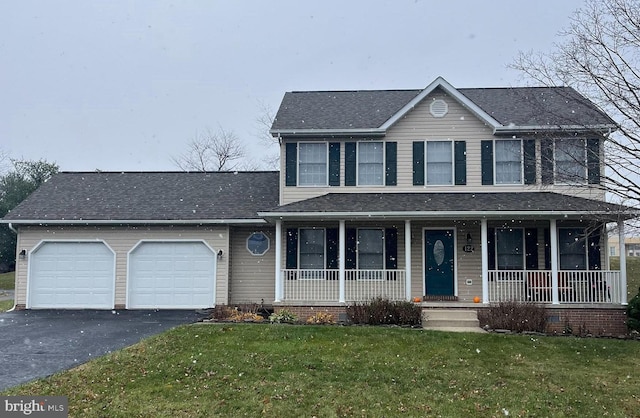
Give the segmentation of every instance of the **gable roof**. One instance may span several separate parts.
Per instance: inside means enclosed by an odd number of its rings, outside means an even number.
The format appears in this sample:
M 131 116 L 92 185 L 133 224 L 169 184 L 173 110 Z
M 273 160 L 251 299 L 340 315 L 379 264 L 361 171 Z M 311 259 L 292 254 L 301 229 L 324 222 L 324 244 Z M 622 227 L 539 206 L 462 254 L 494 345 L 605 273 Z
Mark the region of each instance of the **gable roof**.
M 279 205 L 279 172 L 269 172 L 63 172 L 56 175 L 41 186 L 19 205 L 7 214 L 2 221 L 18 224 L 37 223 L 157 223 L 247 223 L 265 222 L 257 215 L 257 211 Z
M 637 216 L 637 210 L 625 206 L 578 197 L 549 192 L 490 192 L 486 193 L 466 192 L 453 192 L 451 193 L 332 193 L 280 206 L 259 214 L 269 219 L 310 217 L 316 219 L 354 219 L 358 218 L 405 219 L 431 219 L 441 217 L 461 219 L 482 217 L 489 218 L 504 218 L 511 215 L 521 218 L 554 217 L 561 219 L 568 217 L 578 218 L 587 215 L 589 219 L 599 219 L 612 221 L 631 218 Z
M 283 135 L 301 136 L 322 134 L 373 135 L 384 135 L 387 129 L 399 120 L 436 89 L 441 89 L 496 131 L 511 132 L 536 129 L 615 129 L 615 122 L 591 102 L 570 87 L 524 87 L 502 88 L 476 88 L 456 89 L 443 78 L 439 77 L 423 90 L 320 91 L 286 92 L 270 131 L 274 136 Z

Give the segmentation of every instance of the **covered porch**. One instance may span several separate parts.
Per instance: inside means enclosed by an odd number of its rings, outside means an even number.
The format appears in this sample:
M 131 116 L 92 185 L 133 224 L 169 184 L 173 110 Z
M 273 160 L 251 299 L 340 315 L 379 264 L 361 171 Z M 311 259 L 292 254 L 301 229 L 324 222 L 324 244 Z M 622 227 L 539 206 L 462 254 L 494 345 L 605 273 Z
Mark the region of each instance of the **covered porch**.
M 521 211 L 515 207 L 508 210 L 461 211 L 456 213 L 435 210 L 382 212 L 370 211 L 345 211 L 264 213 L 260 215 L 273 219 L 276 231 L 275 303 L 293 306 L 336 305 L 365 302 L 377 297 L 398 300 L 440 301 L 452 305 L 478 302 L 485 305 L 503 301 L 532 302 L 551 305 L 591 306 L 600 305 L 618 306 L 627 304 L 625 257 L 622 250 L 619 271 L 609 270 L 607 249 L 605 223 L 616 223 L 619 237 L 624 237 L 624 220 L 631 216 L 611 211 L 613 205 L 584 199 L 562 196 L 562 200 L 577 199 L 587 210 L 567 211 L 548 209 Z M 289 263 L 290 231 L 301 225 L 307 229 L 324 230 L 327 247 L 320 251 L 322 262 L 313 267 Z M 370 269 L 360 261 L 360 231 L 355 239 L 349 236 L 349 230 L 370 230 L 381 229 L 382 246 L 387 262 Z M 499 243 L 501 232 L 518 230 L 523 244 L 509 247 Z M 443 289 L 431 278 L 449 265 L 452 279 L 451 287 Z M 510 193 L 493 193 L 510 202 L 515 202 Z M 304 255 L 298 242 L 295 255 L 299 263 Z M 598 214 L 588 204 L 606 205 Z M 391 249 L 389 236 L 397 240 L 397 248 Z M 328 238 L 333 235 L 335 243 L 332 251 Z M 597 224 L 598 233 L 585 232 Z M 584 253 L 572 254 L 572 245 Z M 294 209 L 305 201 L 285 206 Z M 425 194 L 414 194 L 411 199 L 420 196 L 424 202 Z M 394 227 L 395 235 L 389 235 L 390 225 Z M 585 231 L 582 237 L 577 233 L 581 228 Z M 370 195 L 358 195 L 360 201 Z M 327 199 L 330 194 L 316 199 Z

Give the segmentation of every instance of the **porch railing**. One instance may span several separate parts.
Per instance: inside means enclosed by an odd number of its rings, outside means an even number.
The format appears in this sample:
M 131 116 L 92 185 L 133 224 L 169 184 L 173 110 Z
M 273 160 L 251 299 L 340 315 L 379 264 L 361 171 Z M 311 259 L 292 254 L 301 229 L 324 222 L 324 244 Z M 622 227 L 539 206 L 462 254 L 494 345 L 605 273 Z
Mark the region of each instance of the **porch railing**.
M 376 297 L 382 297 L 392 300 L 406 300 L 405 279 L 405 270 L 345 270 L 345 302 L 362 302 L 370 300 Z M 339 270 L 317 269 L 319 270 L 286 269 L 282 271 L 283 281 L 283 300 L 290 301 L 338 302 L 340 298 Z
M 563 270 L 558 272 L 558 303 L 578 304 L 601 303 L 610 303 L 617 304 L 621 303 L 622 291 L 619 271 L 573 271 Z M 521 271 L 495 270 L 489 272 L 489 302 L 512 301 L 528 301 L 540 303 L 553 303 L 552 271 Z

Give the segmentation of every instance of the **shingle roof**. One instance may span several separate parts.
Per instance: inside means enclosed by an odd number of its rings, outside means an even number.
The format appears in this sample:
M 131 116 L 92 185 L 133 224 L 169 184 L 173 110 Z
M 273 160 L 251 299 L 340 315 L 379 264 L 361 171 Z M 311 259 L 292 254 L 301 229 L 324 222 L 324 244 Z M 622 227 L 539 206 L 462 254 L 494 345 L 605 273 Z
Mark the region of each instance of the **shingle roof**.
M 371 90 L 367 91 L 322 91 L 286 92 L 272 126 L 272 131 L 309 130 L 313 129 L 322 130 L 373 129 L 380 127 L 413 99 L 420 94 L 423 90 Z M 562 125 L 593 126 L 614 123 L 609 117 L 571 87 L 516 87 L 514 88 L 462 88 L 457 90 L 504 126 L 545 126 L 556 127 Z
M 183 221 L 214 220 L 260 219 L 256 212 L 278 205 L 279 172 L 273 172 L 123 172 L 64 172 L 56 175 L 43 185 L 2 219 L 18 223 L 29 220 L 54 221 L 92 221 L 129 220 L 136 221 L 179 220 Z
M 630 208 L 605 202 L 548 192 L 492 192 L 488 193 L 330 193 L 325 195 L 272 208 L 269 212 L 260 212 L 267 217 L 271 216 L 308 214 L 315 217 L 319 214 L 350 214 L 362 216 L 385 216 L 392 214 L 412 213 L 412 216 L 421 213 L 425 216 L 436 216 L 440 213 L 467 214 L 478 217 L 478 212 L 502 214 L 505 216 L 509 213 L 522 213 L 546 215 L 563 213 L 598 215 L 616 219 L 619 214 L 624 218 L 626 213 Z

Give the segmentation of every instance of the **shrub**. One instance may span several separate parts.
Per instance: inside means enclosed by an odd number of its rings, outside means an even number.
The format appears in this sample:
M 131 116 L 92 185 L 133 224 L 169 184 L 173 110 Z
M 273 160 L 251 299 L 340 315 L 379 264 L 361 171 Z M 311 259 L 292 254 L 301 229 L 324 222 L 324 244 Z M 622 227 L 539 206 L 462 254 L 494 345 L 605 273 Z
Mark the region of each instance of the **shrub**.
M 298 321 L 298 317 L 292 312 L 286 309 L 283 309 L 270 315 L 269 319 L 271 323 L 294 323 Z
M 220 305 L 215 307 L 210 315 L 210 318 L 217 321 L 229 321 L 233 322 L 254 321 L 259 322 L 265 319 L 265 318 L 259 314 L 261 308 L 259 304 L 251 303 L 243 304 L 233 307 L 225 305 Z
M 629 302 L 626 310 L 627 318 L 627 327 L 631 330 L 640 331 L 640 287 L 637 295 L 632 298 Z
M 547 320 L 545 309 L 543 306 L 530 302 L 525 302 L 507 301 L 494 304 L 487 308 L 479 311 L 478 314 L 481 324 L 486 325 L 493 329 L 503 329 L 510 330 L 514 332 L 545 332 Z
M 324 325 L 335 324 L 335 320 L 333 315 L 329 313 L 323 312 L 319 312 L 307 318 L 306 323 L 309 324 L 319 324 Z
M 421 307 L 410 302 L 404 301 L 393 301 L 383 298 L 375 298 L 367 303 L 350 305 L 345 309 L 350 322 L 357 324 L 380 325 L 396 325 L 413 326 L 421 323 Z

